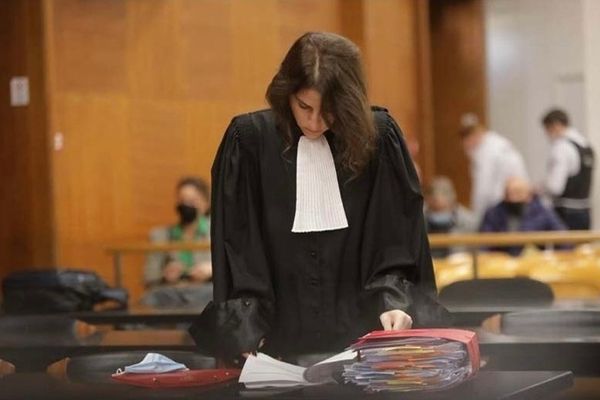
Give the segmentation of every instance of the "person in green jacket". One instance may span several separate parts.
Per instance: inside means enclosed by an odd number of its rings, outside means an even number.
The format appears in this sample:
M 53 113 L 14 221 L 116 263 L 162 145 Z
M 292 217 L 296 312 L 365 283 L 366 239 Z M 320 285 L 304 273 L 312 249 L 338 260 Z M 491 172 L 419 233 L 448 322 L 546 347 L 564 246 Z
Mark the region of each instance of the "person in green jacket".
M 146 286 L 149 290 L 142 299 L 142 304 L 159 307 L 201 306 L 207 303 L 212 297 L 212 268 L 210 251 L 174 251 L 167 253 L 151 253 L 148 257 L 145 268 L 144 275 Z M 156 243 L 206 241 L 210 239 L 210 190 L 208 184 L 200 178 L 194 177 L 185 177 L 180 180 L 176 187 L 176 210 L 180 220 L 174 225 L 153 229 L 150 234 L 151 242 Z

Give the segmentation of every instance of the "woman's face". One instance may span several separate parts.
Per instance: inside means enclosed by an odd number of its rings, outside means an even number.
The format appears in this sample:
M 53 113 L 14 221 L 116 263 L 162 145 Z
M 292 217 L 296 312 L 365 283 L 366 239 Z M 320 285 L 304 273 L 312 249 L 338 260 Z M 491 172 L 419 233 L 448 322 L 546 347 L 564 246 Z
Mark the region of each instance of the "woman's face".
M 197 209 L 199 215 L 204 215 L 208 210 L 209 206 L 209 202 L 199 190 L 195 186 L 191 185 L 183 185 L 179 190 L 177 194 L 177 203 L 182 204 L 193 207 Z
M 321 106 L 321 94 L 313 88 L 303 89 L 290 96 L 290 107 L 298 125 L 304 135 L 310 139 L 318 139 L 328 128 L 328 127 L 322 115 Z

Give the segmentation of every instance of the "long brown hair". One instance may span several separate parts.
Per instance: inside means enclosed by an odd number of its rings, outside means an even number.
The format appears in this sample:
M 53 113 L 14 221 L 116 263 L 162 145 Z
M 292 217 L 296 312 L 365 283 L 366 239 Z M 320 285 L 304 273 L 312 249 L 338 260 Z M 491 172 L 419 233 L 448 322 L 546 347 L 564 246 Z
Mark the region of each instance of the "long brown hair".
M 321 111 L 326 123 L 334 134 L 338 160 L 345 169 L 355 176 L 359 174 L 368 163 L 375 147 L 376 131 L 367 95 L 366 87 L 359 49 L 353 42 L 339 35 L 321 32 L 309 32 L 297 39 L 286 55 L 278 71 L 267 89 L 266 97 L 289 146 L 293 143 L 292 130 L 296 123 L 290 107 L 290 96 L 303 89 L 315 89 L 321 94 L 322 100 Z

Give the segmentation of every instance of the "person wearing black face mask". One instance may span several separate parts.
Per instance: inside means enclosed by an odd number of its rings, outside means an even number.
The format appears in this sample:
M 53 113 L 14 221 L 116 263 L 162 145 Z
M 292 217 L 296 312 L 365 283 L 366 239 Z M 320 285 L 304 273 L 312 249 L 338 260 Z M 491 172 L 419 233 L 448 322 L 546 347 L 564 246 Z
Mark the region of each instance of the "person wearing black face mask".
M 528 182 L 522 178 L 512 177 L 507 182 L 504 200 L 495 206 L 486 211 L 480 230 L 482 232 L 511 232 L 567 230 L 567 228 L 554 211 L 544 206 L 538 196 L 533 193 Z M 509 247 L 495 248 L 491 250 L 504 251 L 515 256 L 519 254 L 522 250 L 522 246 L 513 246 Z
M 179 203 L 176 208 L 176 210 L 179 216 L 179 225 L 183 227 L 188 226 L 194 223 L 198 217 L 198 209 L 194 206 L 183 203 Z
M 176 251 L 168 254 L 162 253 L 151 254 L 148 258 L 145 271 L 146 284 L 150 289 L 142 299 L 142 304 L 159 307 L 201 306 L 206 304 L 212 297 L 212 267 L 209 252 Z M 151 242 L 205 241 L 209 239 L 210 228 L 209 207 L 209 192 L 208 185 L 199 178 L 190 177 L 181 179 L 176 188 L 176 203 L 175 210 L 178 216 L 178 224 L 153 230 L 151 234 Z
M 510 216 L 519 217 L 521 217 L 523 213 L 526 203 L 524 202 L 519 202 L 503 201 L 503 205 Z

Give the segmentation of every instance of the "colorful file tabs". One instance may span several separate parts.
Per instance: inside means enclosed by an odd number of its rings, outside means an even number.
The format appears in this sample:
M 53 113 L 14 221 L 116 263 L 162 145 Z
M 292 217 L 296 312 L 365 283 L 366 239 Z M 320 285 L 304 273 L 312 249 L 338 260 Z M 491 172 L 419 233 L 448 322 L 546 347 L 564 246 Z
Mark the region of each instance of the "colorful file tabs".
M 479 368 L 479 352 L 477 338 L 474 332 L 454 329 L 417 329 L 401 331 L 376 331 L 362 337 L 350 348 L 358 352 L 358 361 L 345 366 L 343 375 L 346 381 L 360 386 L 371 392 L 386 391 L 395 391 L 399 392 L 447 389 L 464 381 L 475 374 Z

